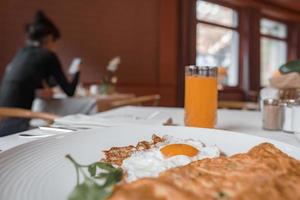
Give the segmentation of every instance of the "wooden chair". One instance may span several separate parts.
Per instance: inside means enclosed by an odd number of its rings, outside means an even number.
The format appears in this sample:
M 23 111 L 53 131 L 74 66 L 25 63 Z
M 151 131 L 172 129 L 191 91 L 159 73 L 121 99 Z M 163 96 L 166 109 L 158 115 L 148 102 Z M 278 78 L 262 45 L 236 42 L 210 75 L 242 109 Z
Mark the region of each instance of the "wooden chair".
M 119 100 L 113 101 L 111 102 L 108 109 L 107 110 L 119 107 L 131 105 L 141 106 L 147 104 L 147 105 L 156 106 L 158 105 L 161 97 L 157 94 L 153 95 L 150 95 L 135 97 L 123 100 Z
M 2 119 L 10 117 L 14 117 L 30 119 L 40 119 L 44 120 L 50 124 L 53 123 L 55 118 L 59 117 L 59 116 L 48 113 L 38 112 L 34 112 L 30 110 L 19 108 L 1 107 L 0 108 L 0 119 Z
M 218 107 L 221 108 L 231 109 L 248 110 L 259 110 L 259 105 L 258 103 L 250 102 L 234 101 L 219 101 L 218 103 Z

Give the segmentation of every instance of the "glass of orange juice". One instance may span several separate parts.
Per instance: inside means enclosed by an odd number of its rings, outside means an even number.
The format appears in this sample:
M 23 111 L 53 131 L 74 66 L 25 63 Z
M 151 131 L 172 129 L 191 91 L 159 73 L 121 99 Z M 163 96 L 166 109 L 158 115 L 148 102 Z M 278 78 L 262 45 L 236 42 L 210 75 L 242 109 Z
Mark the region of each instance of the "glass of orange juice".
M 217 98 L 218 94 L 217 87 L 217 67 L 207 67 L 191 66 L 187 66 L 185 70 L 185 125 L 188 126 L 208 128 L 214 128 L 216 123 L 217 113 Z

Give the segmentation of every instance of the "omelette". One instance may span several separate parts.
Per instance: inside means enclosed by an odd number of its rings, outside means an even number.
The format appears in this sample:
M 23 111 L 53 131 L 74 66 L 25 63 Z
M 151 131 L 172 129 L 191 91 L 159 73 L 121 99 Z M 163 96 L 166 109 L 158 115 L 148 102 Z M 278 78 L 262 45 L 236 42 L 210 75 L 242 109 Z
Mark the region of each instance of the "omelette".
M 262 199 L 270 199 L 274 200 L 281 199 L 300 199 L 300 161 L 288 156 L 273 145 L 268 143 L 262 143 L 252 148 L 246 153 L 236 154 L 230 157 L 222 156 L 211 158 L 207 158 L 192 162 L 186 165 L 169 169 L 160 173 L 157 177 L 141 178 L 129 183 L 124 181 L 116 186 L 110 200 L 182 200 L 199 200 L 203 199 L 212 200 L 239 199 L 243 200 Z M 150 149 L 164 139 L 154 135 L 152 143 L 142 142 L 140 145 L 128 147 L 116 147 L 105 152 L 105 157 L 103 161 L 121 166 L 123 161 L 137 151 L 137 147 L 144 143 L 140 149 L 142 151 Z

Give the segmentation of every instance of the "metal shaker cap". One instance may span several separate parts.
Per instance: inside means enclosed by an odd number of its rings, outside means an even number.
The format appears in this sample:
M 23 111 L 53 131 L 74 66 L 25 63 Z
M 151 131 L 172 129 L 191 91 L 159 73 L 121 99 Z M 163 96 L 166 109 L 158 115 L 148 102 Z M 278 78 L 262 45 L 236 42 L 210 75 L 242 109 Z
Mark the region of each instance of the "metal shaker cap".
M 298 99 L 299 100 L 293 99 L 286 99 L 288 100 L 283 100 L 281 103 L 281 105 L 289 107 L 297 106 L 300 105 L 300 100 Z
M 191 75 L 210 77 L 217 77 L 218 71 L 218 67 L 203 66 L 199 66 L 191 65 L 190 66 L 186 66 L 185 68 L 186 70 L 186 74 Z
M 269 105 L 278 106 L 280 101 L 278 99 L 274 99 L 268 98 L 269 99 L 264 99 L 263 102 L 264 105 Z

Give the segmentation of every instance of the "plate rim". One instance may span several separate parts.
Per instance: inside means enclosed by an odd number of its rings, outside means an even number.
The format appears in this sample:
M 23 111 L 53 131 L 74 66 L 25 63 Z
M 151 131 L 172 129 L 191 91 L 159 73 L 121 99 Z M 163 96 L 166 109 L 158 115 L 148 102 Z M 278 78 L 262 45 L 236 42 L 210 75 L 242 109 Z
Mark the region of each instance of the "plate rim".
M 300 147 L 281 141 L 269 138 L 264 137 L 240 132 L 225 130 L 213 128 L 188 127 L 184 126 L 173 126 L 153 125 L 145 125 L 135 124 L 133 125 L 124 125 L 108 127 L 94 127 L 90 129 L 85 130 L 81 130 L 78 132 L 74 132 L 62 133 L 55 135 L 50 136 L 27 142 L 13 147 L 0 152 L 0 158 L 6 154 L 14 151 L 20 148 L 23 148 L 27 146 L 33 145 L 36 143 L 38 144 L 42 142 L 46 142 L 55 138 L 62 137 L 72 137 L 73 135 L 84 134 L 87 132 L 100 129 L 111 129 L 123 127 L 133 127 L 158 128 L 172 128 L 200 130 L 204 130 L 207 131 L 228 133 L 232 135 L 246 136 L 247 137 L 259 139 L 268 140 L 265 142 L 269 142 L 273 144 L 278 144 L 289 147 L 295 149 L 297 149 L 300 153 Z

